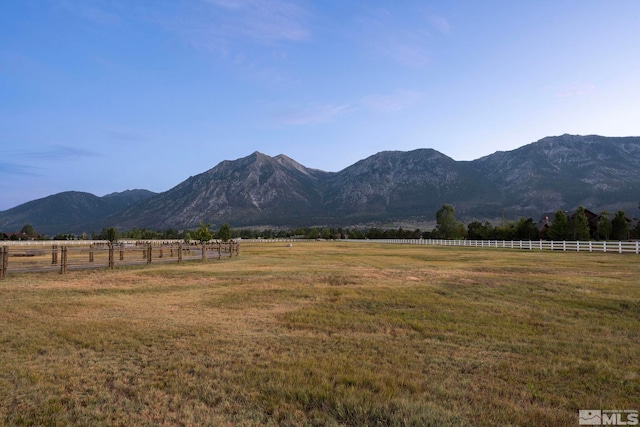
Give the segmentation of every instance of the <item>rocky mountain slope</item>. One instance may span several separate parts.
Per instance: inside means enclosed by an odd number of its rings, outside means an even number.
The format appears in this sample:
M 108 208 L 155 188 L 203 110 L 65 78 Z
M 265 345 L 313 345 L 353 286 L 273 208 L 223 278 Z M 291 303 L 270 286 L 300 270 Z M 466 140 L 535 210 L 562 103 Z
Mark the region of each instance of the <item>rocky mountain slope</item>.
M 512 215 L 529 215 L 561 209 L 570 210 L 580 205 L 596 210 L 616 211 L 620 209 L 635 211 L 640 200 L 640 137 L 617 137 L 562 135 L 558 137 L 548 137 L 512 151 L 495 153 L 471 162 L 474 168 L 489 179 L 502 194 L 502 207 Z
M 470 210 L 491 212 L 499 207 L 493 199 L 494 187 L 484 175 L 462 162 L 458 162 L 437 151 L 430 149 L 420 149 L 408 152 L 390 151 L 379 153 L 361 161 L 331 176 L 328 183 L 325 199 L 328 211 L 332 213 L 334 219 L 346 219 L 352 222 L 381 221 L 431 215 L 444 203 L 454 204 L 459 213 L 463 215 Z
M 308 168 L 283 155 L 272 157 L 257 152 L 235 161 L 224 161 L 208 171 L 192 177 L 164 193 L 155 194 L 141 190 L 134 194 L 118 193 L 100 198 L 86 193 L 67 192 L 31 202 L 0 213 L 0 230 L 18 229 L 27 222 L 46 233 L 91 231 L 113 226 L 123 230 L 135 227 L 162 230 L 168 228 L 195 228 L 202 220 L 215 226 L 227 221 L 234 226 L 295 226 L 377 224 L 393 221 L 430 221 L 439 207 L 446 203 L 455 205 L 457 217 L 462 220 L 531 217 L 559 209 L 570 210 L 581 204 L 594 211 L 623 209 L 636 216 L 640 192 L 640 137 L 615 138 L 611 137 L 562 135 L 543 139 L 512 151 L 500 152 L 472 161 L 456 161 L 432 149 L 421 149 L 408 152 L 388 151 L 373 155 L 339 172 L 333 173 Z
M 303 219 L 309 221 L 322 220 L 317 213 L 321 211 L 321 188 L 329 173 L 307 168 L 283 155 L 271 157 L 255 151 L 249 156 L 233 161 L 224 161 L 209 171 L 189 178 L 184 182 L 164 193 L 132 206 L 107 220 L 124 229 L 139 227 L 154 229 L 179 228 L 196 228 L 201 221 L 214 224 L 227 223 L 249 225 L 253 223 L 274 224 L 300 223 Z

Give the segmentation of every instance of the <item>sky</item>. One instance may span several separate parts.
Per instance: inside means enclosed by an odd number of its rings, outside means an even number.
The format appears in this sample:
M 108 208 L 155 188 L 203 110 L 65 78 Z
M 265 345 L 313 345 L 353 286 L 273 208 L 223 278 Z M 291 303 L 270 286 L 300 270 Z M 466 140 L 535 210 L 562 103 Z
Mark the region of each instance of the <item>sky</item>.
M 512 150 L 545 137 L 564 134 L 623 136 L 640 136 L 640 0 L 486 0 L 482 1 L 374 0 L 9 0 L 0 2 L 0 211 L 63 191 L 82 191 L 100 195 L 140 188 L 161 193 L 225 160 L 234 160 L 258 151 L 271 156 L 284 154 L 310 168 L 336 172 L 381 151 L 432 148 L 456 160 L 472 160 L 499 151 Z

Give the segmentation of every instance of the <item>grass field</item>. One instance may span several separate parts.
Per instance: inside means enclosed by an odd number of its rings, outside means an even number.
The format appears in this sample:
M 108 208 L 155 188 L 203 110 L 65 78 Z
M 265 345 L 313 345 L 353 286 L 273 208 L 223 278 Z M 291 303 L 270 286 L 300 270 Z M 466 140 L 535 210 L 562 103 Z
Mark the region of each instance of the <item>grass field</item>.
M 640 258 L 636 255 L 574 253 L 320 242 L 304 242 L 286 248 L 284 243 L 243 244 L 240 256 L 218 261 L 71 272 L 63 276 L 54 273 L 14 274 L 0 282 L 0 424 L 17 425 L 493 425 L 551 426 L 578 425 L 578 409 L 640 409 Z

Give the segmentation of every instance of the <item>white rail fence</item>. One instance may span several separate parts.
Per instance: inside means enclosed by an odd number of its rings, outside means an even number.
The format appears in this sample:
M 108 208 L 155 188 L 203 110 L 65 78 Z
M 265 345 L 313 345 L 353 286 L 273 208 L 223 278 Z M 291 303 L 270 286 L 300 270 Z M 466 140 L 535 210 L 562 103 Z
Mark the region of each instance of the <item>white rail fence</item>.
M 631 253 L 640 254 L 640 241 L 547 241 L 543 240 L 535 241 L 501 240 L 458 240 L 436 239 L 345 239 L 344 242 L 402 244 L 421 245 L 452 246 L 533 250 L 601 252 L 606 253 Z M 1 245 L 16 246 L 50 246 L 53 241 L 3 241 Z M 246 242 L 297 242 L 314 241 L 294 238 L 278 238 L 274 239 L 241 239 Z M 68 245 L 109 244 L 105 240 L 83 241 L 56 241 L 52 243 Z M 134 240 L 121 240 L 117 243 L 130 245 L 142 242 Z M 167 240 L 163 241 L 153 241 L 154 244 L 165 243 L 173 243 L 180 240 Z
M 640 253 L 640 241 L 531 241 L 480 240 L 455 240 L 433 239 L 349 239 L 348 242 L 370 242 L 394 244 L 428 245 L 447 246 L 455 246 L 485 248 L 499 248 L 510 249 L 563 251 L 617 253 Z

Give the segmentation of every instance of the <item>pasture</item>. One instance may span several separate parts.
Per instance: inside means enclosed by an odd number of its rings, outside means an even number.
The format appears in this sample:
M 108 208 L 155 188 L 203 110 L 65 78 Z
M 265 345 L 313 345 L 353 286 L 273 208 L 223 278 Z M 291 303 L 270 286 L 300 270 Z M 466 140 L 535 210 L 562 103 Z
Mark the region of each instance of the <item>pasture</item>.
M 15 273 L 0 281 L 0 425 L 406 425 L 551 426 L 578 425 L 578 409 L 640 409 L 640 262 L 636 254 L 548 252 L 452 247 L 391 245 L 338 242 L 301 242 L 287 248 L 285 243 L 243 243 L 241 255 L 218 262 L 191 262 L 68 272 L 64 275 L 48 273 Z

